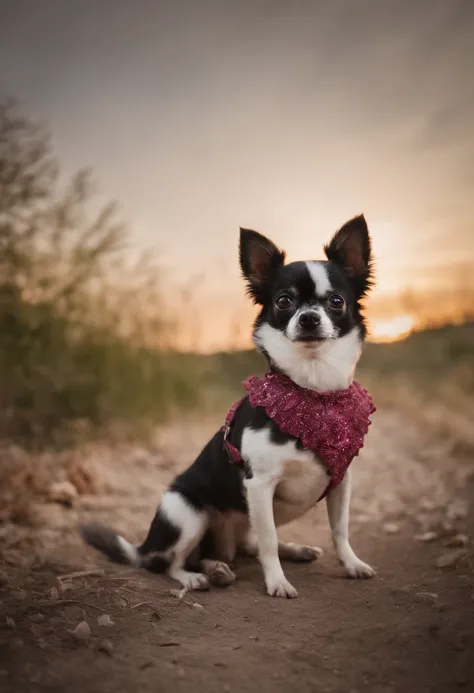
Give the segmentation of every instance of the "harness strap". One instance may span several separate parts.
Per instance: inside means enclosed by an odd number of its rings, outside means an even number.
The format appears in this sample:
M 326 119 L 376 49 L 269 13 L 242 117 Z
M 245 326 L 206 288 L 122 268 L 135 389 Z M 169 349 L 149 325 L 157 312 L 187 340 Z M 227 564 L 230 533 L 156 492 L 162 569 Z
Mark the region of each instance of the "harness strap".
M 246 478 L 252 478 L 252 473 L 250 468 L 243 458 L 239 450 L 229 439 L 231 428 L 237 412 L 246 398 L 244 397 L 235 403 L 228 412 L 226 416 L 224 426 L 220 429 L 224 432 L 223 441 L 223 445 L 228 457 L 230 463 L 235 464 L 243 468 Z
M 227 413 L 224 424 L 221 429 L 224 433 L 223 440 L 223 445 L 228 457 L 230 463 L 235 464 L 243 468 L 246 479 L 252 478 L 253 474 L 249 466 L 243 458 L 237 447 L 229 440 L 232 424 L 239 409 L 246 397 L 243 398 L 234 403 L 234 404 Z M 333 486 L 334 486 L 333 479 L 330 479 L 318 502 L 324 499 Z

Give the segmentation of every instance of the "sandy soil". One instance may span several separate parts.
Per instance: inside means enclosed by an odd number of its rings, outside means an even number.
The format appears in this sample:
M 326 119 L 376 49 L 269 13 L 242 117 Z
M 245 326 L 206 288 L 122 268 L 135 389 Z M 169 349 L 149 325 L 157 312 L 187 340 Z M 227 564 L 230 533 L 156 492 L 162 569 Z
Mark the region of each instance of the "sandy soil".
M 284 538 L 323 546 L 326 554 L 312 565 L 286 565 L 286 573 L 299 592 L 298 600 L 275 600 L 264 594 L 262 574 L 256 561 L 246 560 L 236 566 L 238 581 L 229 588 L 177 597 L 176 586 L 166 578 L 108 564 L 80 543 L 75 528 L 78 518 L 105 521 L 134 541 L 143 539 L 161 491 L 176 471 L 186 465 L 218 423 L 217 419 L 177 424 L 162 431 L 156 450 L 96 446 L 82 455 L 81 467 L 91 484 L 84 483 L 71 507 L 39 500 L 30 513 L 28 527 L 6 522 L 0 528 L 0 691 L 58 691 L 100 693 L 123 691 L 244 691 L 373 693 L 474 690 L 474 553 L 471 538 L 474 534 L 474 480 L 471 459 L 456 452 L 455 440 L 441 440 L 396 412 L 378 411 L 371 428 L 368 444 L 356 463 L 352 523 L 353 545 L 360 557 L 378 569 L 377 577 L 368 581 L 347 581 L 335 559 L 329 541 L 324 504 L 281 533 Z M 77 571 L 92 571 L 84 575 L 69 575 Z

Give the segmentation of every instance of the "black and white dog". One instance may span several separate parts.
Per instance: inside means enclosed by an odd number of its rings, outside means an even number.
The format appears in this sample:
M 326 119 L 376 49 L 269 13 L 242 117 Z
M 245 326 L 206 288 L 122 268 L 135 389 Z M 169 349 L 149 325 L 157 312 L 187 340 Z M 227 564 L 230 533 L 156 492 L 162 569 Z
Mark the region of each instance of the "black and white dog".
M 238 552 L 260 557 L 268 595 L 293 598 L 298 593 L 285 577 L 280 560 L 313 561 L 322 553 L 318 548 L 279 542 L 276 528 L 300 517 L 315 505 L 327 486 L 328 478 L 326 466 L 312 451 L 303 448 L 300 441 L 281 432 L 261 407 L 252 408 L 247 397 L 238 409 L 232 430 L 232 444 L 239 450 L 248 473 L 230 463 L 224 447 L 224 432 L 218 431 L 187 470 L 177 476 L 163 496 L 144 543 L 138 548 L 111 531 L 93 523 L 81 528 L 83 539 L 115 561 L 166 573 L 189 589 L 206 589 L 210 583 L 223 585 L 232 583 L 236 578 L 229 566 Z M 366 332 L 361 302 L 372 284 L 371 243 L 365 218 L 361 215 L 347 222 L 324 248 L 328 261 L 300 261 L 285 265 L 285 254 L 268 239 L 255 231 L 240 229 L 240 264 L 251 297 L 261 308 L 254 326 L 253 337 L 256 347 L 265 355 L 271 371 L 284 374 L 300 387 L 319 392 L 342 391 L 351 385 Z M 375 571 L 358 558 L 351 547 L 348 534 L 351 475 L 349 469 L 341 483 L 329 492 L 326 498 L 329 520 L 336 552 L 348 575 L 354 578 L 369 578 Z

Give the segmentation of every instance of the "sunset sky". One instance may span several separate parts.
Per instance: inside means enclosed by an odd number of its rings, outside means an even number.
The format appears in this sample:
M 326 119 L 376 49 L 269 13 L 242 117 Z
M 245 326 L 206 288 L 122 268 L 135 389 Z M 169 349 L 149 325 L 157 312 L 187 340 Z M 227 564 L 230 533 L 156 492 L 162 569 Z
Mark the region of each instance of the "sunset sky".
M 202 349 L 228 345 L 231 325 L 236 339 L 245 340 L 249 313 L 238 271 L 236 249 L 239 225 L 258 229 L 287 249 L 289 259 L 320 259 L 322 243 L 348 218 L 363 211 L 373 232 L 379 282 L 370 316 L 375 326 L 404 310 L 391 300 L 409 287 L 417 292 L 431 291 L 437 303 L 452 290 L 474 291 L 474 3 L 469 0 L 292 0 L 214 0 L 155 2 L 140 0 L 4 0 L 0 4 L 0 97 L 16 95 L 29 115 L 49 122 L 65 174 L 92 165 L 105 195 L 120 202 L 137 247 L 155 246 L 175 283 L 195 283 L 194 309 L 199 319 L 189 333 Z

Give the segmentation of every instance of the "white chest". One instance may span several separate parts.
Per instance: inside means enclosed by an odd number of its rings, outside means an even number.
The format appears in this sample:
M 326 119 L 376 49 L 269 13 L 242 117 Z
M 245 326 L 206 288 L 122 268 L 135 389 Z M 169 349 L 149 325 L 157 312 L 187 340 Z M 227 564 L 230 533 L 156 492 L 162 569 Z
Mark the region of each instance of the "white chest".
M 274 509 L 275 521 L 277 525 L 285 524 L 301 516 L 316 504 L 326 488 L 329 480 L 325 467 L 311 451 L 298 449 L 294 441 L 289 441 L 282 445 L 276 444 L 271 441 L 269 429 L 264 429 L 257 431 L 245 429 L 242 440 L 242 456 L 250 462 L 254 476 L 273 485 L 275 489 L 274 500 Z

